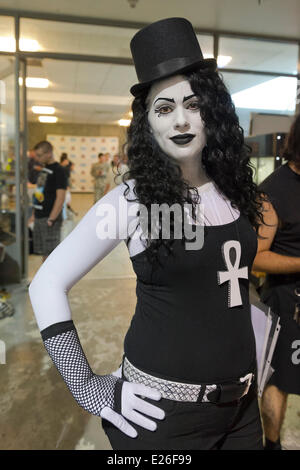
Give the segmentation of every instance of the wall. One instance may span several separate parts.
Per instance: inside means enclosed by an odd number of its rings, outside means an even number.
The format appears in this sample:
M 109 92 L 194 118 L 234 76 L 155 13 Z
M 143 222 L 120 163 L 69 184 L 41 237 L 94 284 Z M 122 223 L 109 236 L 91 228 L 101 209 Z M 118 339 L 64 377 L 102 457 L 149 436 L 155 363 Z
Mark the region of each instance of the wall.
M 274 133 L 288 133 L 293 122 L 295 117 L 294 115 L 278 115 L 262 113 L 253 113 L 251 116 L 251 124 L 250 129 L 251 135 L 258 135 Z
M 110 137 L 114 136 L 119 138 L 119 147 L 121 151 L 123 145 L 126 141 L 126 128 L 124 127 L 113 125 L 82 124 L 64 123 L 60 123 L 48 124 L 36 122 L 28 122 L 28 147 L 29 149 L 33 148 L 35 144 L 42 140 L 46 139 L 47 134 L 69 135 L 76 136 L 76 135 L 83 136 L 93 136 Z

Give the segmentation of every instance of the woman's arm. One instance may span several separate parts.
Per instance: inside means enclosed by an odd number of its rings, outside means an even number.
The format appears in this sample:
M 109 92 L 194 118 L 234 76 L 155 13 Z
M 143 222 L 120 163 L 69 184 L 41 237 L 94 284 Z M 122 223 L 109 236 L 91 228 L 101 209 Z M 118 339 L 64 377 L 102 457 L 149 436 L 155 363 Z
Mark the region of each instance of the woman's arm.
M 75 228 L 48 257 L 35 276 L 29 287 L 29 295 L 42 338 L 46 349 L 77 403 L 88 412 L 108 420 L 129 436 L 136 437 L 137 433 L 125 418 L 152 431 L 156 430 L 156 423 L 146 418 L 144 414 L 160 419 L 164 418 L 164 412 L 158 408 L 141 399 L 137 395 L 159 400 L 162 396 L 157 390 L 143 385 L 127 382 L 111 374 L 101 376 L 94 373 L 88 362 L 81 345 L 76 328 L 72 320 L 67 295 L 72 286 L 109 253 L 122 240 L 127 238 L 127 227 L 134 225 L 137 213 L 131 208 L 130 217 L 128 203 L 123 195 L 125 184 L 117 187 L 105 196 L 92 207 Z
M 67 295 L 72 286 L 77 282 L 121 242 L 126 237 L 128 224 L 136 217 L 132 215 L 127 217 L 128 203 L 123 195 L 125 184 L 115 188 L 93 205 L 69 235 L 59 244 L 42 265 L 34 277 L 29 288 L 29 294 L 33 309 L 40 331 L 53 323 L 71 320 L 71 315 Z
M 278 217 L 274 208 L 270 202 L 263 202 L 264 220 L 265 223 L 260 225 L 258 233 L 267 238 L 263 239 L 258 238 L 258 249 L 253 265 L 253 270 L 260 271 L 273 274 L 290 273 L 300 272 L 300 257 L 293 257 L 282 255 L 275 253 L 270 250 L 272 244 L 278 228 Z

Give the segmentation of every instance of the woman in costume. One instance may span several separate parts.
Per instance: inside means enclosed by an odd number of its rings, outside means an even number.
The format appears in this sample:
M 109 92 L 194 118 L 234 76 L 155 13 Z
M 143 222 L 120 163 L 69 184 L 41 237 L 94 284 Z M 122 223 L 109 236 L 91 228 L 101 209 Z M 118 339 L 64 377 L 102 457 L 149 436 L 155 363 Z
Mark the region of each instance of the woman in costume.
M 133 117 L 128 134 L 128 164 L 130 172 L 125 181 L 107 194 L 91 208 L 68 237 L 58 246 L 38 271 L 29 288 L 32 305 L 46 349 L 77 402 L 90 413 L 102 417 L 103 427 L 114 449 L 262 449 L 262 434 L 255 383 L 256 363 L 255 340 L 251 322 L 249 298 L 249 275 L 257 247 L 256 230 L 262 217 L 242 132 L 229 94 L 216 70 L 216 60 L 204 59 L 191 23 L 182 18 L 168 18 L 154 23 L 140 30 L 130 43 L 139 82 L 130 89 L 135 98 L 132 105 Z M 121 240 L 125 240 L 137 279 L 137 299 L 136 310 L 125 338 L 122 365 L 117 372 L 102 376 L 93 372 L 83 352 L 68 303 L 67 294 L 71 287 L 110 252 Z M 160 206 L 162 217 L 154 211 Z M 170 229 L 166 235 L 165 221 Z

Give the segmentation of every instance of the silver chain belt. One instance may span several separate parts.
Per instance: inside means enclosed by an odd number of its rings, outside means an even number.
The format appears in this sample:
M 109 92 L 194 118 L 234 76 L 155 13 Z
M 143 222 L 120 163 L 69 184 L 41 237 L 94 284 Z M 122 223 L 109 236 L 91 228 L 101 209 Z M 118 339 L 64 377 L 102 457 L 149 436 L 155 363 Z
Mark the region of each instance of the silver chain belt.
M 127 381 L 146 385 L 160 391 L 163 398 L 164 398 L 176 401 L 189 402 L 211 402 L 207 396 L 209 393 L 216 390 L 218 386 L 217 384 L 203 385 L 181 383 L 167 380 L 153 376 L 142 371 L 132 365 L 128 359 L 124 356 L 123 365 L 123 374 Z M 240 379 L 241 383 L 246 382 L 244 392 L 241 396 L 245 395 L 249 389 L 254 375 L 251 373 Z
M 130 363 L 128 359 L 125 356 L 123 364 L 123 372 L 125 377 L 128 381 L 146 385 L 147 386 L 154 388 L 160 391 L 163 398 L 178 401 L 196 402 L 202 387 L 202 385 L 180 383 L 167 380 L 152 376 L 138 369 Z M 215 390 L 217 386 L 213 384 L 207 386 L 202 400 L 204 402 L 208 402 L 207 395 L 210 391 Z

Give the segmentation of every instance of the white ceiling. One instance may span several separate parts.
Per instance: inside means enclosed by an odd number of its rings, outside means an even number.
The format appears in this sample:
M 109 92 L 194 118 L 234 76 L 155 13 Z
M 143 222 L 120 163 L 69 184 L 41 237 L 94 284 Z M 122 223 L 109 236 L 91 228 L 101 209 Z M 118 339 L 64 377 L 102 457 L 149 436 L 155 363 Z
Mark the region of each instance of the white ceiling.
M 0 7 L 13 9 L 57 13 L 63 14 L 96 17 L 117 20 L 148 23 L 163 18 L 173 16 L 183 16 L 190 20 L 195 27 L 253 33 L 275 35 L 289 37 L 300 37 L 300 0 L 191 0 L 139 0 L 135 8 L 131 8 L 127 0 L 18 0 L 0 0 Z
M 261 6 L 257 0 L 174 0 L 139 0 L 136 8 L 130 8 L 128 0 L 59 0 L 25 0 L 0 0 L 0 8 L 14 8 L 25 10 L 81 15 L 127 21 L 148 22 L 171 16 L 183 16 L 191 20 L 194 26 L 209 29 L 240 31 L 259 34 L 275 34 L 279 36 L 300 36 L 300 0 L 261 0 Z M 61 122 L 92 123 L 116 123 L 118 119 L 125 117 L 130 108 L 131 96 L 128 89 L 137 81 L 134 66 L 64 61 L 48 59 L 42 59 L 38 65 L 28 67 L 28 76 L 44 77 L 50 79 L 50 87 L 45 90 L 28 89 L 28 100 L 29 120 L 37 121 L 37 116 L 32 114 L 31 105 L 53 105 L 56 109 L 56 114 Z M 135 32 L 135 29 L 63 23 L 25 19 L 21 19 L 21 37 L 35 39 L 39 42 L 41 50 L 53 52 L 65 52 L 130 58 L 130 40 Z M 221 38 L 219 54 L 232 56 L 232 62 L 227 67 L 289 73 L 294 73 L 297 67 L 298 49 L 296 45 L 263 41 Z M 229 74 L 223 73 L 231 94 L 272 78 L 262 76 Z M 13 35 L 13 21 L 0 17 L 0 36 Z M 213 50 L 213 42 L 210 36 L 199 35 L 198 37 L 203 53 L 211 54 Z M 8 59 L 0 56 L 0 70 L 7 68 Z
M 131 98 L 129 94 L 129 89 L 136 81 L 135 71 L 133 66 L 62 61 L 44 59 L 41 67 L 28 67 L 28 76 L 41 76 L 50 79 L 50 85 L 48 89 L 28 89 L 28 98 L 29 120 L 37 121 L 37 116 L 32 114 L 31 105 L 52 105 L 57 109 L 55 114 L 61 122 L 93 123 L 104 123 L 108 124 L 115 123 L 127 114 L 130 109 Z

